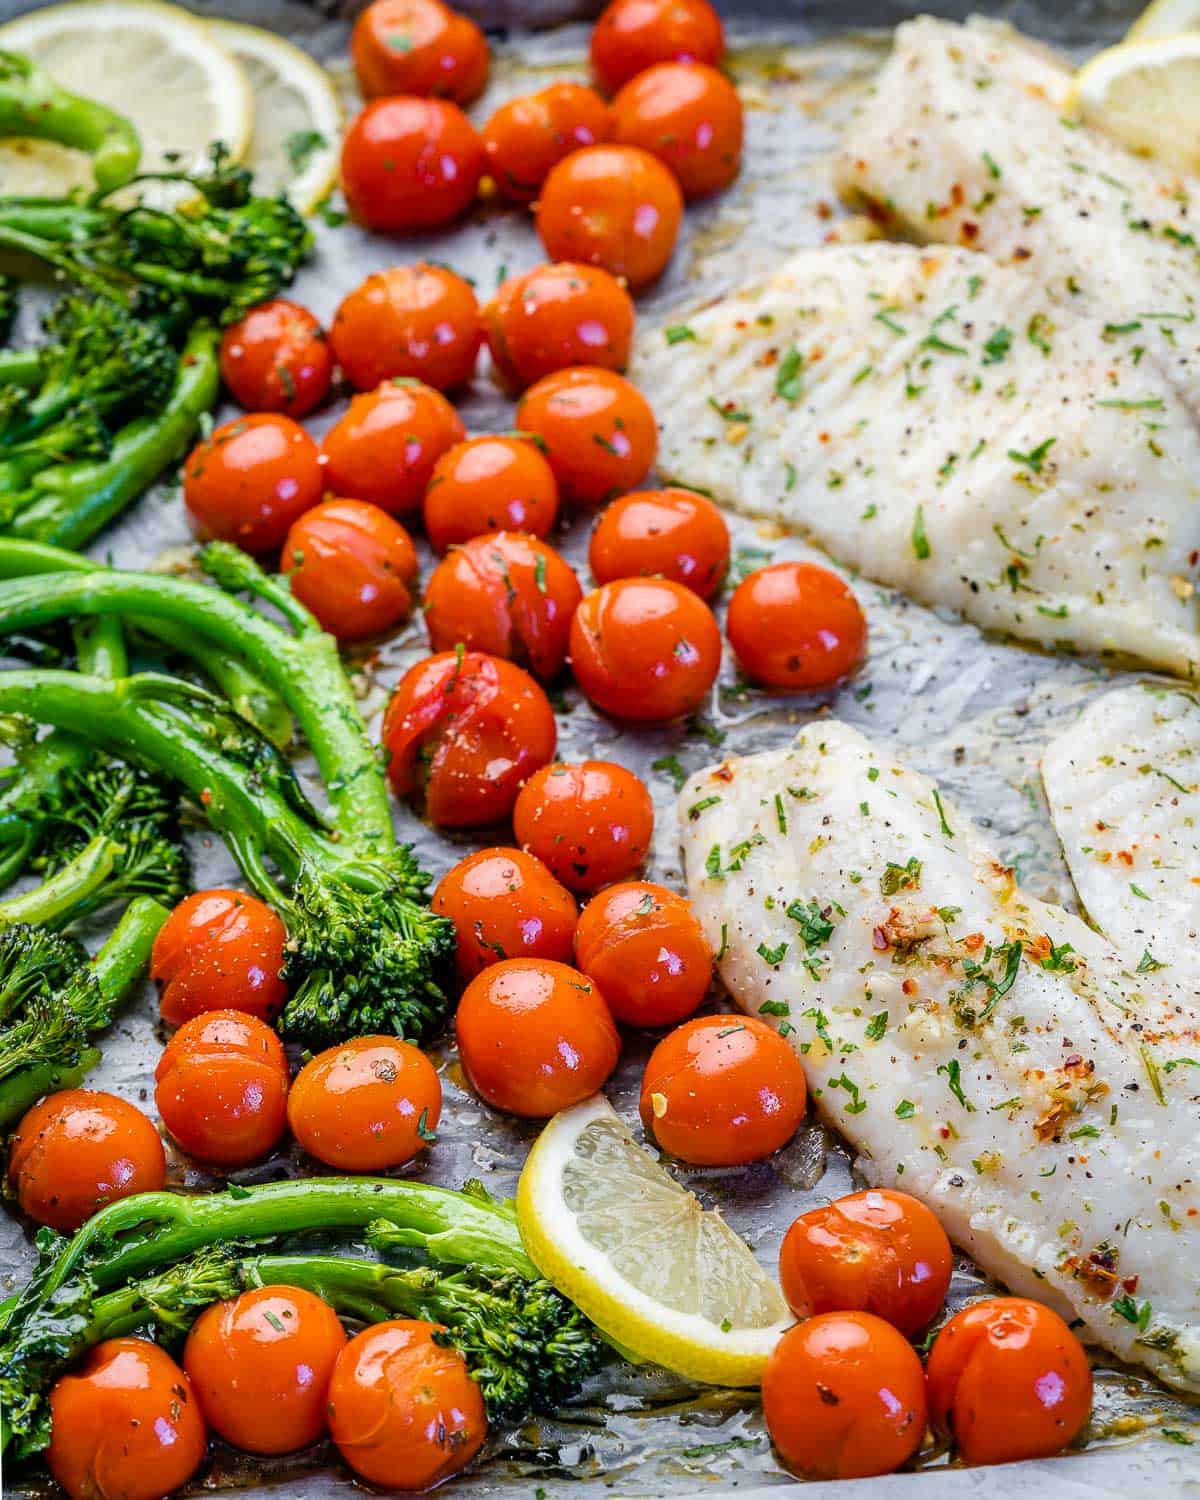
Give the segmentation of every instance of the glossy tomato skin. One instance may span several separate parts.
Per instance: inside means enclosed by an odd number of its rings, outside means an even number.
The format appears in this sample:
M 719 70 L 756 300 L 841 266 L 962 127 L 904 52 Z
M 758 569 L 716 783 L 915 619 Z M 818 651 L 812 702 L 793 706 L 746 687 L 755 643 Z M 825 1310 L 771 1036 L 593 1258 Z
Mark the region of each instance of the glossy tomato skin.
M 360 89 L 366 98 L 401 95 L 443 97 L 465 106 L 483 92 L 489 72 L 489 50 L 483 33 L 473 21 L 436 0 L 374 0 L 359 15 L 351 35 L 350 54 Z
M 471 1378 L 461 1354 L 433 1338 L 440 1326 L 418 1320 L 391 1320 L 366 1329 L 349 1342 L 338 1358 L 328 1392 L 328 1418 L 330 1434 L 347 1464 L 366 1481 L 385 1489 L 426 1490 L 465 1467 L 476 1456 L 488 1432 L 481 1390 Z
M 193 532 L 201 540 L 219 539 L 233 543 L 258 556 L 279 546 L 292 522 L 320 500 L 324 485 L 318 446 L 305 430 L 287 416 L 267 413 L 243 416 L 223 424 L 192 450 L 183 468 L 183 498 Z
M 151 956 L 150 976 L 158 987 L 161 1017 L 174 1026 L 202 1013 L 219 1009 L 235 1009 L 269 1022 L 279 1013 L 287 997 L 287 987 L 281 976 L 287 932 L 282 920 L 263 901 L 238 890 L 218 888 L 192 893 L 175 907 L 156 937 Z
M 440 227 L 461 217 L 473 202 L 484 165 L 483 148 L 476 131 L 457 105 L 446 100 L 401 95 L 376 99 L 360 112 L 344 137 L 341 159 L 342 188 L 351 216 L 364 227 L 381 233 L 410 234 Z
M 651 882 L 637 881 L 614 885 L 594 896 L 581 914 L 575 938 L 575 958 L 580 969 L 599 986 L 615 1018 L 621 1023 L 642 1027 L 673 1025 L 694 1013 L 707 994 L 712 974 L 713 954 L 689 902 L 668 888 Z
M 382 1036 L 357 1037 L 323 1051 L 304 1065 L 294 1081 L 288 1101 L 288 1119 L 293 1135 L 303 1148 L 323 1164 L 351 1172 L 378 1172 L 399 1166 L 415 1158 L 432 1140 L 441 1113 L 442 1089 L 436 1070 L 419 1048 L 397 1038 Z
M 231 1009 L 205 1012 L 184 1023 L 165 1047 L 156 1069 L 155 1100 L 164 1125 L 181 1149 L 201 1162 L 222 1167 L 239 1167 L 264 1157 L 276 1146 L 285 1128 L 289 1070 L 281 1041 L 270 1027 L 253 1017 Z
M 601 87 L 613 93 L 626 81 L 657 64 L 670 61 L 695 61 L 715 66 L 724 55 L 724 32 L 719 14 L 707 0 L 612 0 L 593 28 L 590 47 L 592 69 Z
M 326 433 L 322 445 L 328 488 L 338 495 L 373 503 L 392 515 L 404 516 L 418 510 L 436 462 L 446 450 L 465 439 L 465 429 L 456 411 L 439 391 L 405 377 L 383 383 L 373 391 L 354 396 L 345 414 Z
M 613 102 L 616 141 L 650 151 L 673 172 L 688 200 L 720 191 L 731 183 L 739 171 L 743 139 L 743 110 L 736 89 L 722 73 L 700 62 L 665 62 L 640 73 L 624 85 Z
M 768 1156 L 791 1138 L 805 1115 L 807 1098 L 804 1074 L 795 1052 L 773 1028 L 755 1018 L 721 1015 L 696 1018 L 674 1029 L 654 1050 L 644 1072 L 639 1108 L 644 1126 L 664 1150 L 693 1165 L 712 1166 L 742 1165 Z
M 599 267 L 570 262 L 549 263 L 504 282 L 483 312 L 486 337 L 495 367 L 509 387 L 520 390 L 554 372 L 581 365 L 622 372 L 628 362 L 635 320 L 632 298 L 615 277 Z
M 727 635 L 742 666 L 751 677 L 767 686 L 798 691 L 826 688 L 856 669 L 866 651 L 867 629 L 865 618 L 852 589 L 831 570 L 805 562 L 783 562 L 755 571 L 739 584 L 730 601 L 726 624 Z
M 242 319 L 225 329 L 221 340 L 219 361 L 222 379 L 234 399 L 249 412 L 279 412 L 296 419 L 308 414 L 326 398 L 332 381 L 333 359 L 326 335 L 316 317 L 306 308 L 285 298 L 276 298 L 253 307 Z
M 657 429 L 653 413 L 642 394 L 623 376 L 598 367 L 574 367 L 547 375 L 528 388 L 516 409 L 519 430 L 537 435 L 556 478 L 563 497 L 581 504 L 597 504 L 640 483 L 653 463 L 657 450 Z
M 572 151 L 611 139 L 614 125 L 608 105 L 595 91 L 577 83 L 563 82 L 512 100 L 496 109 L 481 131 L 488 172 L 502 196 L 517 203 L 532 203 L 550 169 Z
M 650 846 L 654 825 L 653 802 L 645 785 L 634 773 L 614 762 L 590 760 L 578 764 L 554 763 L 535 773 L 524 786 L 513 810 L 514 833 L 522 847 L 544 863 L 563 884 L 573 891 L 589 892 L 633 874 L 642 864 Z
M 558 484 L 549 465 L 533 443 L 517 438 L 504 436 L 482 436 L 459 443 L 442 455 L 436 464 L 424 497 L 425 534 L 439 554 L 453 545 L 490 532 L 519 531 L 538 537 L 548 536 L 558 515 Z
M 332 1307 L 309 1291 L 289 1286 L 261 1286 L 205 1308 L 191 1329 L 183 1353 L 183 1364 L 208 1425 L 228 1443 L 250 1453 L 272 1455 L 292 1452 L 316 1442 L 326 1431 L 326 1393 L 336 1360 L 348 1340 Z
M 385 380 L 403 376 L 418 379 L 438 390 L 450 391 L 471 380 L 482 338 L 479 306 L 469 283 L 449 269 L 420 262 L 373 273 L 343 299 L 334 316 L 329 337 L 333 353 L 346 378 L 357 390 L 372 390 Z
M 11 1141 L 8 1162 L 8 1182 L 24 1214 L 39 1223 L 69 1234 L 106 1203 L 143 1192 L 161 1190 L 165 1179 L 165 1158 L 162 1143 L 151 1121 L 142 1111 L 115 1095 L 100 1091 L 72 1089 L 50 1094 L 25 1113 Z
M 891 1472 L 911 1458 L 921 1443 L 926 1425 L 926 1398 L 919 1357 L 893 1326 L 866 1312 L 820 1314 L 786 1332 L 766 1363 L 762 1385 L 763 1411 L 772 1441 L 785 1466 L 808 1479 L 867 1478 Z
M 411 615 L 419 563 L 411 537 L 396 519 L 370 502 L 332 498 L 309 510 L 290 528 L 281 553 L 280 571 L 289 577 L 292 593 L 317 619 L 323 628 L 345 643 L 365 639 L 390 630 Z
M 498 532 L 474 538 L 451 550 L 434 571 L 425 591 L 424 612 L 431 645 L 435 651 L 452 649 L 460 642 L 470 649 L 517 662 L 545 682 L 558 674 L 565 660 L 571 619 L 583 595 L 576 574 L 557 551 L 541 540 L 514 532 Z
M 676 488 L 628 493 L 611 502 L 602 512 L 593 531 L 589 547 L 589 564 L 596 581 L 602 584 L 625 578 L 659 576 L 683 585 L 705 600 L 711 599 L 721 587 L 728 569 L 730 553 L 729 530 L 719 510 L 710 500 L 694 492 Z
M 206 1446 L 205 1426 L 188 1377 L 161 1347 L 143 1338 L 122 1337 L 103 1341 L 90 1350 L 79 1368 L 59 1379 L 50 1391 L 51 1439 L 46 1455 L 47 1467 L 71 1500 L 158 1500 L 184 1486 L 201 1464 Z
M 585 975 L 567 965 L 542 959 L 521 958 L 502 961 L 482 971 L 465 989 L 459 1003 L 455 1023 L 461 1064 L 472 1087 L 492 1107 L 527 1118 L 546 1118 L 589 1097 L 603 1086 L 619 1060 L 620 1040 L 613 1018 L 600 991 Z
M 1064 1449 L 1086 1425 L 1091 1409 L 1093 1381 L 1087 1357 L 1080 1343 L 1061 1318 L 1049 1308 L 1025 1298 L 997 1297 L 974 1303 L 951 1318 L 939 1332 L 929 1356 L 926 1372 L 931 1424 L 940 1436 L 952 1438 L 958 1453 L 968 1464 L 988 1464 L 1047 1457 Z
M 453 921 L 457 937 L 456 970 L 461 980 L 468 981 L 485 968 L 508 958 L 545 958 L 564 963 L 570 959 L 578 912 L 574 898 L 541 861 L 519 849 L 496 847 L 479 850 L 465 858 L 444 876 L 432 895 L 431 910 Z
M 423 801 L 427 817 L 438 827 L 478 827 L 507 818 L 522 784 L 553 756 L 557 730 L 548 698 L 530 675 L 508 662 L 479 652 L 444 652 L 415 665 L 398 684 L 386 709 L 381 742 L 389 757 L 388 774 L 396 795 Z
M 929 1208 L 906 1193 L 871 1188 L 801 1214 L 790 1227 L 781 1246 L 779 1272 L 784 1295 L 798 1319 L 833 1311 L 866 1311 L 883 1318 L 907 1337 L 918 1335 L 933 1320 L 945 1301 L 953 1268 L 953 1256 L 946 1233 Z

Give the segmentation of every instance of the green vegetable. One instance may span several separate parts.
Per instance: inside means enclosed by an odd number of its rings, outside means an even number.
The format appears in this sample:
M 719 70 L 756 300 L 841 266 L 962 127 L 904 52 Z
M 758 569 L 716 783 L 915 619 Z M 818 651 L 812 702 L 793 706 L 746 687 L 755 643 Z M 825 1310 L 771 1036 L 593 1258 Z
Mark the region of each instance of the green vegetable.
M 121 115 L 94 100 L 85 99 L 59 87 L 43 69 L 27 57 L 8 51 L 0 51 L 0 136 L 37 137 L 90 153 L 96 187 L 104 193 L 130 182 L 137 170 L 141 153 L 140 139 L 132 124 Z

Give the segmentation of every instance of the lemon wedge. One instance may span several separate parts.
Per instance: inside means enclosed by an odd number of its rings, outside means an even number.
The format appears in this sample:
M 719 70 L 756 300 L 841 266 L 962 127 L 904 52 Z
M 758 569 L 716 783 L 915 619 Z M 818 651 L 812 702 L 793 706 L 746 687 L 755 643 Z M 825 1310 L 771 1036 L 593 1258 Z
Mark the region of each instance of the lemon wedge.
M 1193 173 L 1200 172 L 1200 31 L 1148 40 L 1129 42 L 1096 55 L 1077 74 L 1065 109 L 1140 154 L 1154 157 L 1170 167 Z
M 759 1385 L 765 1361 L 792 1320 L 775 1281 L 764 1272 L 747 1246 L 715 1211 L 708 1211 L 636 1142 L 602 1095 L 554 1116 L 535 1143 L 521 1175 L 516 1200 L 519 1227 L 527 1252 L 542 1273 L 614 1342 L 635 1356 L 704 1383 L 743 1387 Z
M 1145 41 L 1192 31 L 1200 30 L 1200 0 L 1153 0 L 1129 30 L 1126 41 Z

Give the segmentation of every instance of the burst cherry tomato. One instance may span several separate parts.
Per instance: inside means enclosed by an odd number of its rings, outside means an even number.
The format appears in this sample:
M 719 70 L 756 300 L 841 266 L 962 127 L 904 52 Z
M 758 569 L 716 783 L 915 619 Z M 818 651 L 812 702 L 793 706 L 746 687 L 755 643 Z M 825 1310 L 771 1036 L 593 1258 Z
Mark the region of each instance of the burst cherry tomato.
M 926 1397 L 919 1358 L 895 1327 L 866 1312 L 841 1312 L 818 1315 L 787 1331 L 768 1359 L 762 1381 L 763 1411 L 772 1442 L 787 1467 L 809 1479 L 866 1478 L 891 1472 L 907 1461 L 919 1447 L 926 1427 Z
M 580 969 L 599 986 L 616 1020 L 633 1026 L 654 1027 L 677 1023 L 693 1013 L 705 998 L 711 978 L 713 955 L 688 901 L 665 887 L 649 882 L 632 882 L 611 886 L 593 898 L 581 915 L 575 938 L 575 956 Z
M 544 863 L 563 884 L 576 891 L 589 892 L 633 874 L 642 864 L 650 845 L 654 824 L 653 803 L 645 784 L 633 773 L 615 762 L 590 760 L 577 764 L 555 763 L 535 773 L 524 787 L 513 810 L 514 831 L 520 844 Z
M 552 259 L 586 262 L 625 278 L 633 290 L 639 290 L 658 278 L 672 256 L 682 218 L 684 197 L 676 179 L 657 157 L 638 147 L 614 144 L 586 147 L 569 155 L 551 169 L 541 189 L 536 212 L 536 227 L 544 247 Z
M 623 495 L 606 507 L 596 525 L 589 545 L 589 564 L 598 584 L 632 577 L 659 576 L 681 583 L 707 601 L 719 590 L 728 568 L 730 549 L 729 529 L 714 503 L 693 491 L 670 488 Z
M 439 456 L 466 436 L 463 424 L 445 396 L 420 382 L 402 378 L 382 383 L 375 391 L 354 396 L 345 414 L 326 433 L 322 446 L 328 487 L 337 494 L 374 503 L 392 515 L 405 515 L 418 509 Z
M 562 962 L 570 959 L 577 918 L 576 901 L 540 860 L 520 850 L 508 848 L 486 848 L 468 856 L 446 874 L 433 893 L 431 910 L 453 921 L 457 938 L 456 969 L 464 982 L 498 961 L 514 957 L 543 958 Z
M 206 1446 L 205 1426 L 187 1375 L 162 1348 L 146 1339 L 121 1336 L 92 1347 L 79 1369 L 58 1379 L 50 1392 L 51 1440 L 45 1456 L 49 1470 L 71 1500 L 158 1500 L 184 1486 L 201 1464 Z
M 450 449 L 437 461 L 424 498 L 424 522 L 429 541 L 437 552 L 488 532 L 511 530 L 545 538 L 552 528 L 558 512 L 558 486 L 550 466 L 532 443 L 514 437 L 488 436 L 466 440 Z
M 476 131 L 457 105 L 448 101 L 403 95 L 374 100 L 359 113 L 343 140 L 340 179 L 351 216 L 367 229 L 385 233 L 407 234 L 437 228 L 462 216 L 473 201 L 484 166 L 483 148 Z
M 479 308 L 471 285 L 449 269 L 424 263 L 393 267 L 370 275 L 339 304 L 328 335 L 333 353 L 346 378 L 359 390 L 371 390 L 387 378 L 414 377 L 443 392 L 465 384 L 473 374 L 482 337 Z
M 324 485 L 318 447 L 309 434 L 288 416 L 254 413 L 225 423 L 192 450 L 183 468 L 183 497 L 193 530 L 199 538 L 227 540 L 255 555 L 278 548 L 292 522 L 320 500 Z
M 419 566 L 412 540 L 403 526 L 378 506 L 359 500 L 328 499 L 307 512 L 289 529 L 280 558 L 280 571 L 288 575 L 293 593 L 338 641 L 357 641 L 389 630 L 410 616 Z
M 743 137 L 743 109 L 736 90 L 725 76 L 712 67 L 699 63 L 665 62 L 644 71 L 626 83 L 612 103 L 618 142 L 643 148 L 661 160 L 673 172 L 688 200 L 712 193 L 727 187 L 739 170 Z
M 208 1010 L 229 1009 L 244 1011 L 268 1022 L 278 1014 L 288 995 L 281 976 L 287 932 L 282 920 L 261 900 L 236 890 L 218 888 L 194 893 L 176 906 L 155 939 L 149 973 L 159 989 L 161 1016 L 174 1026 Z
M 351 35 L 350 52 L 360 89 L 366 98 L 401 95 L 440 96 L 465 106 L 483 92 L 489 69 L 489 52 L 485 36 L 474 22 L 436 0 L 374 0 L 359 15 Z
M 663 1149 L 693 1165 L 740 1165 L 766 1157 L 786 1143 L 795 1132 L 806 1112 L 806 1083 L 796 1052 L 766 1023 L 750 1017 L 719 1015 L 693 1019 L 677 1028 L 657 1045 L 646 1066 L 639 1100 L 642 1122 Z
M 274 1285 L 253 1288 L 230 1300 L 209 1305 L 194 1324 L 184 1347 L 183 1364 L 207 1423 L 229 1444 L 252 1453 L 273 1455 L 292 1452 L 316 1442 L 325 1432 L 327 1391 L 335 1363 L 347 1339 L 336 1314 L 328 1304 L 305 1289 Z
M 444 652 L 415 665 L 398 684 L 386 709 L 381 740 L 389 756 L 388 773 L 397 795 L 424 801 L 426 815 L 438 827 L 478 827 L 508 817 L 521 787 L 534 771 L 551 760 L 557 739 L 554 715 L 545 693 L 526 672 L 506 661 L 477 652 Z
M 724 34 L 720 16 L 708 0 L 612 0 L 594 26 L 590 48 L 592 68 L 602 88 L 613 93 L 630 78 L 659 63 L 671 61 L 696 61 L 716 66 L 724 54 Z
M 595 91 L 576 83 L 562 82 L 504 104 L 493 113 L 481 132 L 488 170 L 501 195 L 517 203 L 531 203 L 552 166 L 576 149 L 610 140 L 614 127 L 608 106 Z
M 220 370 L 223 381 L 238 404 L 249 412 L 280 412 L 297 419 L 312 411 L 327 395 L 332 381 L 333 358 L 324 332 L 314 314 L 296 303 L 280 297 L 252 308 L 244 317 L 223 332 L 220 349 Z
M 865 653 L 867 625 L 852 589 L 831 570 L 806 562 L 783 562 L 755 571 L 739 584 L 730 601 L 726 625 L 728 639 L 749 676 L 769 686 L 797 690 L 826 688 L 853 671 Z
M 1042 1458 L 1059 1452 L 1077 1436 L 1088 1420 L 1092 1397 L 1092 1374 L 1082 1346 L 1061 1318 L 1049 1308 L 1025 1298 L 997 1297 L 974 1303 L 951 1318 L 939 1332 L 929 1356 L 926 1373 L 932 1427 L 940 1436 L 953 1438 L 959 1456 L 972 1465 Z
M 451 551 L 437 566 L 425 590 L 424 612 L 431 645 L 435 651 L 451 649 L 457 644 L 520 663 L 542 681 L 555 677 L 565 661 L 571 619 L 583 595 L 573 569 L 546 542 L 514 532 L 498 532 L 472 539 Z
M 596 504 L 638 484 L 650 469 L 657 450 L 657 430 L 653 413 L 642 394 L 623 376 L 598 367 L 575 367 L 546 375 L 526 391 L 516 410 L 519 430 L 539 436 L 564 498 L 584 504 Z
M 162 1143 L 152 1123 L 142 1111 L 111 1093 L 81 1089 L 54 1092 L 27 1111 L 14 1134 L 9 1152 L 8 1181 L 23 1213 L 36 1222 L 69 1234 L 104 1204 L 142 1192 L 161 1190 L 165 1179 L 165 1158 Z
M 467 1465 L 481 1448 L 488 1430 L 481 1392 L 460 1354 L 434 1336 L 442 1334 L 439 1325 L 415 1320 L 392 1320 L 366 1329 L 350 1341 L 340 1355 L 329 1386 L 328 1417 L 330 1434 L 347 1464 L 366 1481 L 383 1489 L 426 1491 Z
M 579 364 L 622 372 L 628 361 L 635 318 L 632 300 L 615 278 L 601 268 L 568 262 L 547 264 L 505 282 L 483 310 L 486 335 L 493 360 L 504 381 L 519 390 L 547 375 Z
M 157 1065 L 155 1099 L 163 1124 L 183 1150 L 203 1163 L 226 1167 L 243 1166 L 268 1154 L 282 1136 L 285 1126 L 289 1071 L 282 1043 L 274 1031 L 257 1018 L 229 1009 L 205 1012 L 184 1023 L 166 1046 Z

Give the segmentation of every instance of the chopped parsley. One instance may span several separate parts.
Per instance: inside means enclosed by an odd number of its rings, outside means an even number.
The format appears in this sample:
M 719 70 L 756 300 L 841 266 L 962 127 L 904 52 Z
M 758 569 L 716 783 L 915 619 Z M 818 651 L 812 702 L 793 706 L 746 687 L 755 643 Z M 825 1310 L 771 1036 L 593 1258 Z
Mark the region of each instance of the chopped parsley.
M 780 363 L 776 372 L 775 387 L 776 394 L 783 399 L 793 403 L 802 395 L 803 383 L 804 358 L 798 348 L 792 346 L 786 353 Z

